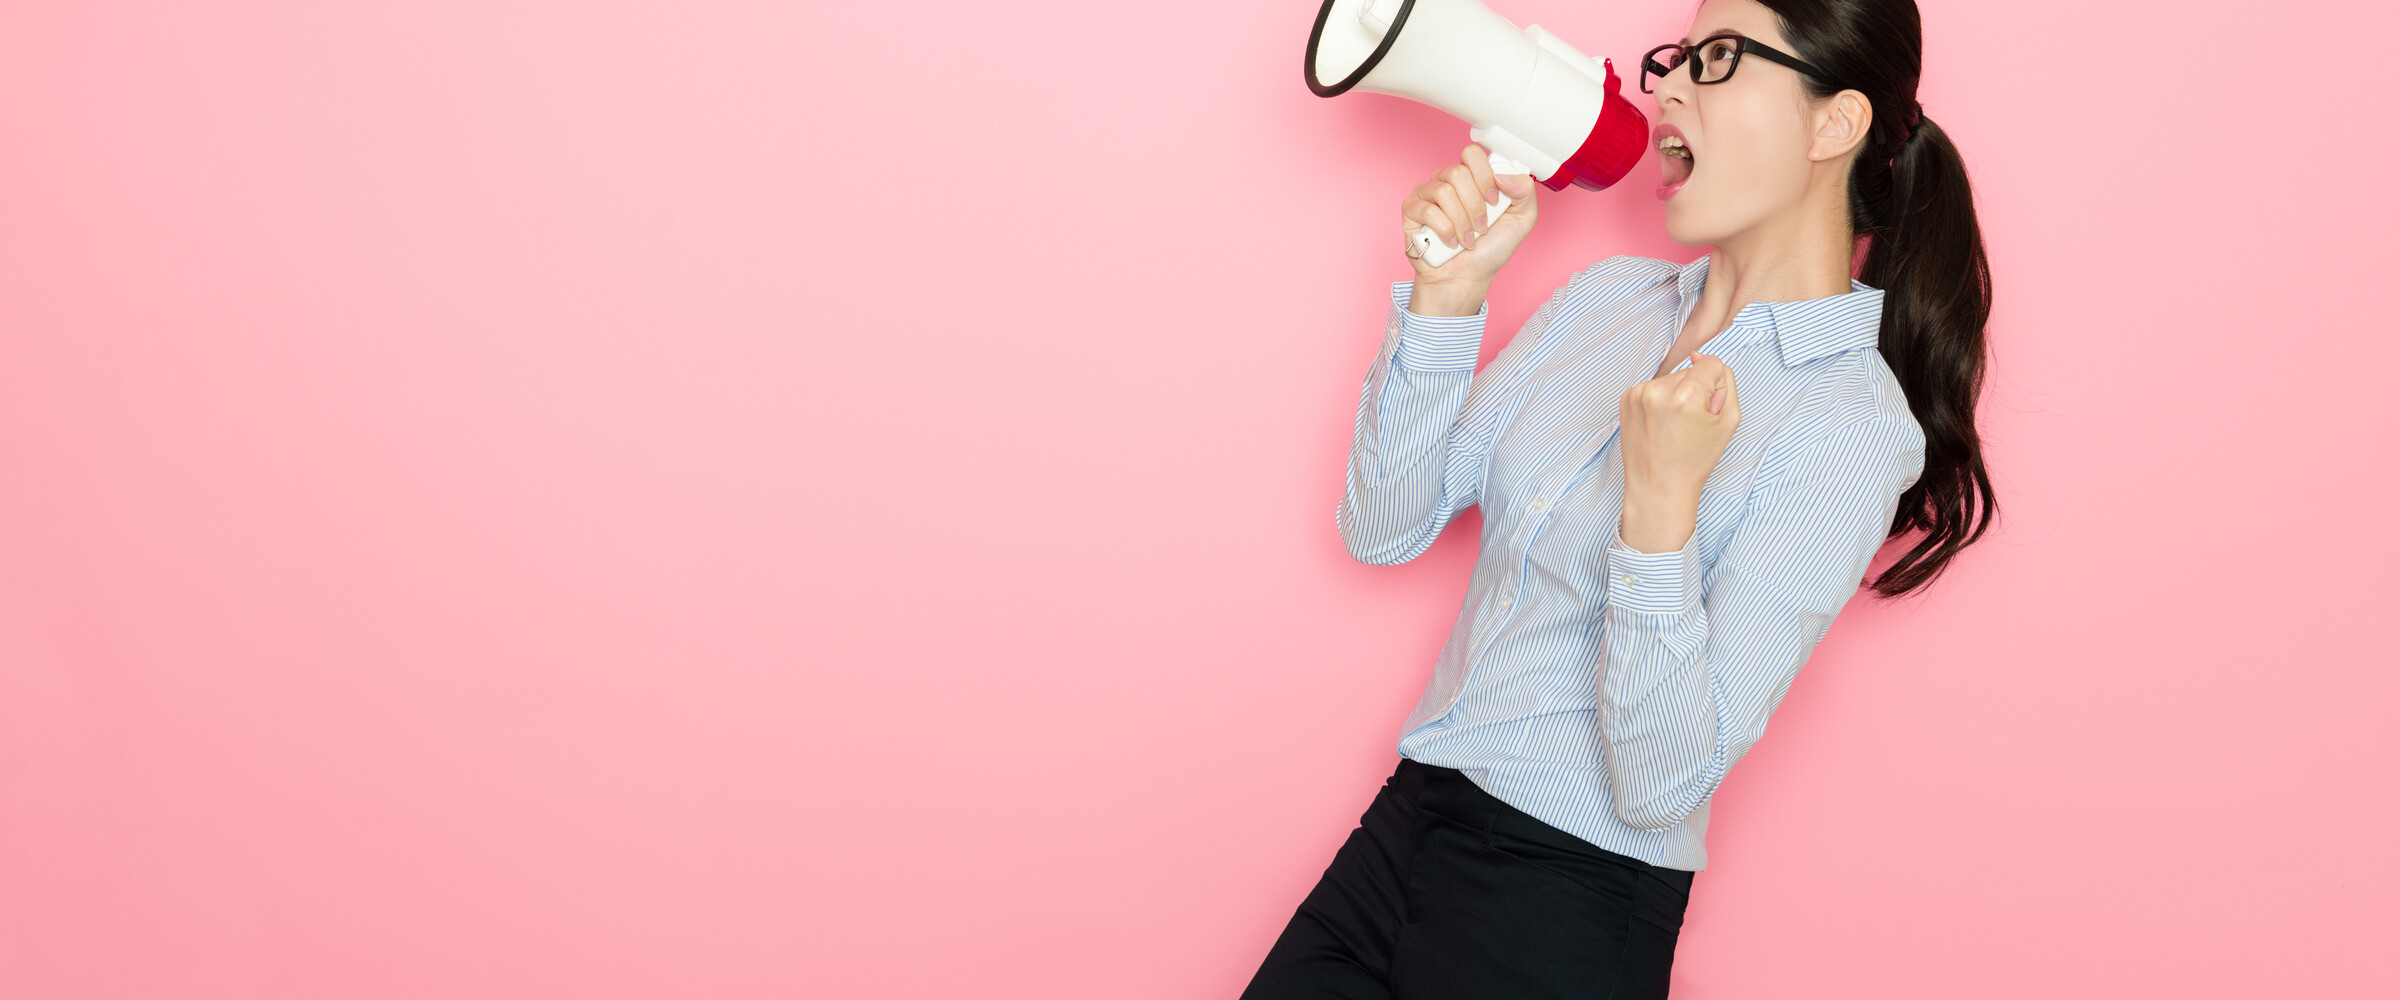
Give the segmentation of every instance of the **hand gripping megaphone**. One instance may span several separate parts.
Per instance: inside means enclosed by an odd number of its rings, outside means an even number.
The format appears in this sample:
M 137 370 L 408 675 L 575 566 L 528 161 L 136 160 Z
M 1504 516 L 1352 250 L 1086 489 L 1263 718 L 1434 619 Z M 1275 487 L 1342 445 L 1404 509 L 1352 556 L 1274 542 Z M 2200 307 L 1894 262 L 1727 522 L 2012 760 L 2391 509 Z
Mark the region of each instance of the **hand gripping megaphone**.
M 1305 60 L 1306 83 L 1317 96 L 1331 97 L 1355 90 L 1390 94 L 1434 106 L 1471 124 L 1470 138 L 1488 149 L 1495 173 L 1529 173 L 1554 192 L 1572 183 L 1590 190 L 1604 189 L 1624 176 L 1648 147 L 1648 120 L 1619 92 L 1620 80 L 1606 60 L 1599 65 L 1536 24 L 1521 30 L 1476 0 L 1325 0 L 1312 27 Z M 1428 265 L 1438 267 L 1460 251 L 1423 226 L 1412 236 Z M 1487 222 L 1497 218 L 1511 201 L 1503 192 L 1497 205 L 1487 205 Z

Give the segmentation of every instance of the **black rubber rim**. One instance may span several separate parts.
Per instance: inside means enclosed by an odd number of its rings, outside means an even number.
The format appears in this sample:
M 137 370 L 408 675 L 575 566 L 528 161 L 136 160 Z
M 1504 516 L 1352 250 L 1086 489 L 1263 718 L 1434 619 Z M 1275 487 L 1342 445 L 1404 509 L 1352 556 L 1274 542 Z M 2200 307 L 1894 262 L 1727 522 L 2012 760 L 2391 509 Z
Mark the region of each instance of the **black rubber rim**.
M 1324 27 L 1337 0 L 1326 0 L 1315 19 L 1304 58 L 1304 76 L 1311 91 L 1319 97 L 1332 97 L 1345 93 L 1372 71 L 1396 41 L 1413 7 L 1414 0 L 1402 0 L 1401 7 L 1377 48 L 1347 77 L 1328 87 L 1317 78 L 1315 66 L 1319 41 Z

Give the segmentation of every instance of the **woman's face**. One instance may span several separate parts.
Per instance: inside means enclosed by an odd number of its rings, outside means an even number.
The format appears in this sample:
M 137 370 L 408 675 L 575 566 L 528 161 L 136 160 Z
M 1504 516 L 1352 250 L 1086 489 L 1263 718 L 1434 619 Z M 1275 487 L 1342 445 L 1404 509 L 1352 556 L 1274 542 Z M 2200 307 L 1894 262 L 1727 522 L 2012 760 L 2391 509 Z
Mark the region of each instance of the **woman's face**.
M 1687 159 L 1661 154 L 1665 220 L 1670 236 L 1684 245 L 1714 245 L 1801 204 L 1817 164 L 1808 156 L 1815 130 L 1799 72 L 1754 54 L 1744 54 L 1730 78 L 1712 84 L 1695 84 L 1684 65 L 1651 83 L 1657 107 L 1654 148 L 1660 132 L 1678 132 L 1691 156 Z M 1751 0 L 1704 0 L 1695 14 L 1690 33 L 1678 41 L 1690 43 L 1724 32 L 1737 32 L 1788 53 L 1795 49 L 1779 32 L 1773 12 Z M 1679 187 L 1669 188 L 1688 163 L 1689 175 Z M 1690 59 L 1710 58 L 1710 48 L 1691 52 Z

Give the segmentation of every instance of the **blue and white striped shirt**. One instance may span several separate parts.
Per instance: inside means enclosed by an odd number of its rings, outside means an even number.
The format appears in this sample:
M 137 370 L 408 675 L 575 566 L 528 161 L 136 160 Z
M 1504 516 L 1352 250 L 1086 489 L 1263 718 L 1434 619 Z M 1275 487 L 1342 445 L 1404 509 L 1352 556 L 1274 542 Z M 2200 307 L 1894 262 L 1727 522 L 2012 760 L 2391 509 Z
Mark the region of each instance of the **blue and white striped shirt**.
M 1479 554 L 1460 614 L 1419 703 L 1403 724 L 1398 752 L 1421 762 L 1458 768 L 1497 798 L 1600 847 L 1666 867 L 1702 870 L 1709 799 L 1731 767 L 1762 737 L 1768 718 L 1884 543 L 1900 496 L 1922 473 L 1924 437 L 1877 345 L 1884 292 L 1853 280 L 1851 292 L 1801 301 L 1749 303 L 1703 348 L 1734 368 L 1743 418 L 1703 490 L 1694 534 L 1680 551 L 1644 554 L 1625 546 L 1618 529 L 1626 481 L 1616 433 L 1621 392 L 1656 373 L 1706 282 L 1707 255 L 1688 263 L 1619 255 L 1584 269 L 1556 291 L 1482 373 L 1475 370 L 1486 316 L 1430 318 L 1407 311 L 1411 282 L 1394 283 L 1384 342 L 1363 387 L 1337 526 L 1350 552 L 1364 563 L 1395 564 L 1421 555 L 1458 511 L 1479 503 L 1485 512 Z

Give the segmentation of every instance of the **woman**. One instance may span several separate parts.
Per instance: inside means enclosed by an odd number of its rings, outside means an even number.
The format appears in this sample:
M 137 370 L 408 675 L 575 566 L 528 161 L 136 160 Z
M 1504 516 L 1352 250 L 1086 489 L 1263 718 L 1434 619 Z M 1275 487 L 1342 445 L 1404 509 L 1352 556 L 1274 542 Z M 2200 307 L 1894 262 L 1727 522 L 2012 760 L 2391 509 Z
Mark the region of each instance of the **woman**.
M 1532 178 L 1494 175 L 1476 146 L 1402 202 L 1402 234 L 1427 224 L 1465 252 L 1394 287 L 1384 341 L 1363 388 L 1338 527 L 1352 554 L 1371 564 L 1401 563 L 1422 552 L 1460 509 L 1483 506 L 1482 547 L 1463 608 L 1421 701 L 1402 726 L 1401 762 L 1267 956 L 1245 997 L 1662 997 L 1716 787 L 1763 733 L 1768 717 L 1887 539 L 1920 528 L 1925 536 L 1872 584 L 1886 598 L 1925 586 L 1997 511 L 1973 424 L 1990 285 L 1965 170 L 1955 147 L 1918 109 L 1919 17 L 1912 0 L 1704 0 L 1686 37 L 1645 57 L 1641 85 L 1656 98 L 1667 230 L 1679 243 L 1713 248 L 1688 264 L 1620 255 L 1588 267 L 1555 292 L 1488 367 L 1475 373 L 1489 285 L 1537 219 Z M 1514 200 L 1488 227 L 1484 209 L 1501 190 Z

